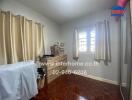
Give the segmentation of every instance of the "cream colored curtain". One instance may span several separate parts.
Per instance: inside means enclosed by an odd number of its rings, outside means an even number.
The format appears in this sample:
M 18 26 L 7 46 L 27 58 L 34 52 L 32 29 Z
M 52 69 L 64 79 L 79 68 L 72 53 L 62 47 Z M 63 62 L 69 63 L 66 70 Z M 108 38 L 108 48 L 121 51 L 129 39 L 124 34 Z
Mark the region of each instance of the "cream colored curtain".
M 109 26 L 109 22 L 105 20 L 106 21 L 101 22 L 96 24 L 96 40 L 95 55 L 95 60 L 101 62 L 99 61 L 104 61 L 104 62 L 107 66 L 108 62 L 111 62 L 111 57 L 110 42 L 110 33 Z
M 1 11 L 0 14 L 0 64 L 4 64 L 13 63 L 20 61 L 35 60 L 36 57 L 44 54 L 44 48 L 43 31 L 43 26 L 40 24 L 35 23 L 32 21 L 28 20 L 24 17 L 20 16 L 15 16 L 9 12 L 5 12 Z

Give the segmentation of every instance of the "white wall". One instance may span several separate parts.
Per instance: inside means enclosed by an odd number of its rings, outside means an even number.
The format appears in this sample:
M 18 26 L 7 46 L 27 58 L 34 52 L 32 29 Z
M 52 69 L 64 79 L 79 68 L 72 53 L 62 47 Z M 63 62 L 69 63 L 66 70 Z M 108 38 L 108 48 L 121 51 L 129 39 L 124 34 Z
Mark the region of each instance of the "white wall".
M 55 42 L 59 41 L 60 32 L 59 27 L 58 25 L 49 19 L 36 12 L 30 8 L 29 8 L 18 2 L 13 0 L 0 0 L 0 9 L 7 11 L 7 10 L 12 12 L 13 13 L 18 15 L 22 15 L 26 17 L 27 17 L 27 18 L 40 23 L 44 25 L 44 38 L 45 48 L 46 54 L 50 54 L 50 46 Z
M 80 18 L 79 20 L 77 19 L 68 23 L 63 25 L 61 31 L 62 35 L 61 36 L 62 41 L 65 43 L 65 52 L 68 56 L 68 61 L 73 61 L 72 57 L 73 53 L 73 47 L 72 42 L 73 44 L 73 38 L 74 28 L 79 27 L 87 27 L 92 24 L 92 25 L 99 21 L 103 21 L 105 19 L 109 20 L 110 24 L 110 30 L 111 42 L 112 62 L 107 66 L 102 63 L 97 65 L 98 66 L 87 66 L 73 67 L 69 67 L 69 69 L 74 69 L 87 70 L 88 75 L 91 75 L 96 77 L 101 78 L 108 80 L 110 80 L 112 82 L 117 83 L 119 79 L 119 69 L 118 62 L 119 64 L 118 58 L 118 54 L 119 32 L 119 22 L 117 22 L 116 23 L 115 18 L 111 17 L 111 11 L 109 10 L 104 10 L 106 11 L 102 11 L 95 13 L 94 13 L 85 17 Z M 79 61 L 86 62 L 90 61 L 89 60 L 88 54 L 80 54 L 80 58 Z
M 106 66 L 102 63 L 97 66 L 91 66 L 83 67 L 85 66 L 77 67 L 69 67 L 69 69 L 86 69 L 89 75 L 97 76 L 98 77 L 103 78 L 117 82 L 118 80 L 119 69 L 118 62 L 118 43 L 119 27 L 119 23 L 115 21 L 115 19 L 109 15 L 111 14 L 110 10 L 97 12 L 96 14 L 92 14 L 88 16 L 80 18 L 78 21 L 78 19 L 70 22 L 61 26 L 61 33 L 60 31 L 60 27 L 55 23 L 49 19 L 36 12 L 30 8 L 27 7 L 18 2 L 11 0 L 0 0 L 0 9 L 4 10 L 8 10 L 15 14 L 17 14 L 22 15 L 37 22 L 41 23 L 45 26 L 44 30 L 45 46 L 46 54 L 50 53 L 50 49 L 49 46 L 53 44 L 54 42 L 59 41 L 60 41 L 60 35 L 61 37 L 61 42 L 62 40 L 65 44 L 65 52 L 68 56 L 68 60 L 73 62 L 72 55 L 73 44 L 72 46 L 73 38 L 74 27 L 86 27 L 99 21 L 101 21 L 105 19 L 108 19 L 110 22 L 111 39 L 112 61 L 109 65 L 110 66 Z M 84 62 L 88 62 L 88 55 L 86 54 L 82 55 L 80 55 L 80 61 Z

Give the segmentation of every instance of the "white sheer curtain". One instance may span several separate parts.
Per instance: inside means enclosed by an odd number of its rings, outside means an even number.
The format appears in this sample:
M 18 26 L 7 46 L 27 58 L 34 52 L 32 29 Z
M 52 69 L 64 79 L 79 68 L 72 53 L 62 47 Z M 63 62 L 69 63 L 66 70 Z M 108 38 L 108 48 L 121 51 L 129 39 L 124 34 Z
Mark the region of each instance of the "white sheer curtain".
M 79 40 L 78 42 L 79 36 L 78 29 L 76 29 L 74 30 L 73 39 L 73 59 L 77 61 L 79 58 Z
M 110 42 L 110 35 L 109 22 L 105 20 L 102 22 L 100 22 L 96 24 L 96 39 L 95 54 L 95 60 L 99 62 L 101 61 L 105 61 L 104 62 L 107 66 L 109 61 L 110 63 L 111 61 L 111 57 Z

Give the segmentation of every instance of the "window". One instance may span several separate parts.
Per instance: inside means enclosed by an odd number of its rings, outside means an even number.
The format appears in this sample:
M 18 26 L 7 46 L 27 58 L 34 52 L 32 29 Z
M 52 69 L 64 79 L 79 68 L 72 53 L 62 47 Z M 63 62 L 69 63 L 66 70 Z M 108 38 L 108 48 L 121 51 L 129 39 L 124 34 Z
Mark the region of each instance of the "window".
M 92 30 L 90 33 L 90 50 L 91 52 L 95 52 L 95 30 Z
M 86 32 L 83 32 L 79 33 L 79 51 L 82 52 L 86 52 L 87 50 L 87 33 Z
M 96 34 L 95 29 L 93 29 L 89 32 L 91 33 L 84 32 L 80 32 L 79 35 L 79 51 L 82 52 L 90 52 L 94 53 L 95 51 L 95 38 Z

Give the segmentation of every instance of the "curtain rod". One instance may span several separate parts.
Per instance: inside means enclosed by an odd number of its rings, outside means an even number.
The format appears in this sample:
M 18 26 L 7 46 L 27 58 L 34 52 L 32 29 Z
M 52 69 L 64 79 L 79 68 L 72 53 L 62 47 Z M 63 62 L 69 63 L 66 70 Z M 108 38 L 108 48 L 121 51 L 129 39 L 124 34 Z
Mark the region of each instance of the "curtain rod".
M 89 27 L 93 27 L 94 26 L 98 23 L 102 23 L 104 21 L 109 21 L 109 20 L 105 18 L 106 19 L 101 19 L 100 21 L 96 21 L 91 24 L 91 22 L 89 25 L 89 23 L 86 25 L 79 25 L 73 28 L 76 29 L 88 29 Z
M 0 12 L 7 13 L 8 12 L 12 14 L 12 15 L 17 17 L 18 16 L 22 16 L 23 17 L 28 21 L 32 21 L 36 24 L 38 24 L 42 25 L 43 28 L 44 26 L 44 25 L 38 22 L 36 22 L 32 20 L 31 20 L 26 17 L 22 15 L 16 15 L 10 11 L 5 11 L 0 8 Z

